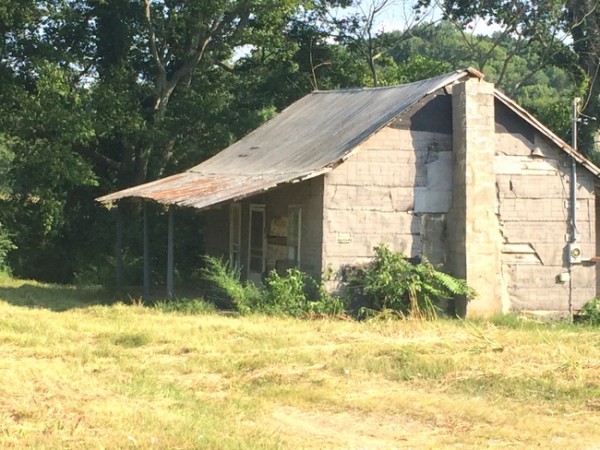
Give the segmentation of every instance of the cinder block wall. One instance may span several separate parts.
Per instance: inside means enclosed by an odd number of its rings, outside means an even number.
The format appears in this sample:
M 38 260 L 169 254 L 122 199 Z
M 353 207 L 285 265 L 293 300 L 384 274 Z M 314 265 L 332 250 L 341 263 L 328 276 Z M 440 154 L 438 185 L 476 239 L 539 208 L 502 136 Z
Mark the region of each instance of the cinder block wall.
M 387 244 L 391 249 L 402 252 L 409 257 L 425 255 L 435 264 L 444 264 L 446 260 L 446 229 L 445 216 L 452 202 L 452 165 L 451 106 L 449 97 L 441 93 L 427 98 L 415 108 L 376 133 L 354 150 L 347 160 L 325 176 L 323 212 L 323 266 L 332 268 L 338 277 L 331 286 L 340 281 L 340 267 L 368 262 L 372 257 L 374 247 L 381 243 Z M 431 114 L 441 115 L 435 127 L 431 128 Z
M 568 240 L 570 209 L 570 184 L 571 158 L 504 105 L 496 101 L 496 145 L 495 168 L 503 242 L 502 253 L 502 275 L 508 295 L 510 311 L 564 315 L 568 313 L 569 297 L 569 282 L 560 282 L 559 275 L 568 271 L 568 262 L 566 248 Z M 596 255 L 595 176 L 578 164 L 577 171 L 577 227 L 584 260 Z M 596 296 L 596 269 L 594 264 L 573 265 L 573 306 L 576 311 L 588 300 Z

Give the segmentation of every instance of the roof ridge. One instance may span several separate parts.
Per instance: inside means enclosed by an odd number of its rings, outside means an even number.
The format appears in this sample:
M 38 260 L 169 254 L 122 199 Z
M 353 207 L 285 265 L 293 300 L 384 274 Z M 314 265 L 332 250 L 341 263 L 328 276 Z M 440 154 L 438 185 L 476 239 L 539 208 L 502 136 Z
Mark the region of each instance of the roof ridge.
M 408 83 L 385 86 L 365 87 L 356 87 L 336 89 L 321 90 L 317 89 L 311 92 L 311 94 L 326 94 L 350 92 L 357 92 L 381 90 L 391 89 L 395 89 L 408 86 L 421 84 L 425 82 L 429 82 L 434 79 L 438 78 L 442 79 L 454 74 L 458 75 L 462 73 L 482 79 L 484 78 L 483 73 L 471 67 L 460 69 L 428 78 L 415 81 Z

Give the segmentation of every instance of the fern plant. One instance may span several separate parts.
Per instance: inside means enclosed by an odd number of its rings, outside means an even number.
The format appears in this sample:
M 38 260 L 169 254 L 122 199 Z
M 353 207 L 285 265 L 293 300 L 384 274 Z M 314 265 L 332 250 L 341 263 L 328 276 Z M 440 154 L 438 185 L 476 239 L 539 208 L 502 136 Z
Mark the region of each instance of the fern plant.
M 426 260 L 419 264 L 413 264 L 404 255 L 392 251 L 386 246 L 382 244 L 374 249 L 375 255 L 371 263 L 357 272 L 352 281 L 353 286 L 361 291 L 371 308 L 381 311 L 392 309 L 402 314 L 417 318 L 433 319 L 437 316 L 439 309 L 437 303 L 440 298 L 448 299 L 459 295 L 473 298 L 476 294 L 465 282 L 450 275 L 436 270 L 434 266 Z

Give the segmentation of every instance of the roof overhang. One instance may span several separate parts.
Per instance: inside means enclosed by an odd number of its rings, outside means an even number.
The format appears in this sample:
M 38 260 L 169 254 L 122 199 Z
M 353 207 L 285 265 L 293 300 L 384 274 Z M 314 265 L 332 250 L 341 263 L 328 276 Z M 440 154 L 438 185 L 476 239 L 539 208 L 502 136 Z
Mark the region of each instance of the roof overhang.
M 587 169 L 596 176 L 600 178 L 600 169 L 586 157 L 564 141 L 544 125 L 531 114 L 503 93 L 496 89 L 495 92 L 495 98 L 506 106 L 524 120 L 532 126 L 553 143 L 575 159 L 576 161 Z
M 126 198 L 148 200 L 154 201 L 166 205 L 173 205 L 191 207 L 198 209 L 204 209 L 216 206 L 223 203 L 236 201 L 266 192 L 283 184 L 296 183 L 322 175 L 332 170 L 336 164 L 300 176 L 284 174 L 257 176 L 253 175 L 205 174 L 196 173 L 189 171 L 130 188 L 97 198 L 96 200 L 107 205 Z

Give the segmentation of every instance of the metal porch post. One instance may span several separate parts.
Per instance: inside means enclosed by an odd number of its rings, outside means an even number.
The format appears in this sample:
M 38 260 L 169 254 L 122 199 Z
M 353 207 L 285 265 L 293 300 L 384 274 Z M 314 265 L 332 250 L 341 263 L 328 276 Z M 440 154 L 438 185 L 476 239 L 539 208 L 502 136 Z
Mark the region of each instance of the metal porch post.
M 116 287 L 119 288 L 122 286 L 123 280 L 123 224 L 122 213 L 120 205 L 117 205 L 116 210 L 116 252 L 115 277 Z
M 168 233 L 167 266 L 167 298 L 170 299 L 174 298 L 174 244 L 173 240 L 174 228 L 174 206 L 170 205 L 168 213 Z
M 150 264 L 148 227 L 148 218 L 146 202 L 143 202 L 143 299 L 148 301 L 150 293 Z

